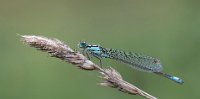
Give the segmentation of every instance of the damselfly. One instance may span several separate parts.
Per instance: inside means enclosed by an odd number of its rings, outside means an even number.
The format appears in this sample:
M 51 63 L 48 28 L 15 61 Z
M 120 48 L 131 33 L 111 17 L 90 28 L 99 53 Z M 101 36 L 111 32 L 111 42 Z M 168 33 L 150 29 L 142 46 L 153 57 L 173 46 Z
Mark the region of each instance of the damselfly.
M 163 72 L 163 67 L 159 59 L 157 59 L 153 57 L 142 54 L 134 53 L 130 52 L 126 52 L 114 49 L 106 48 L 104 48 L 99 45 L 92 45 L 88 44 L 85 42 L 80 42 L 79 45 L 79 47 L 83 49 L 83 53 L 84 55 L 85 53 L 90 60 L 90 55 L 91 55 L 99 59 L 100 61 L 100 65 L 102 64 L 101 59 L 104 58 L 108 58 L 119 61 L 125 63 L 134 68 L 138 70 L 144 71 L 147 72 L 151 72 L 160 75 L 169 79 L 173 81 L 174 81 L 179 84 L 183 84 L 184 82 L 181 78 L 174 76 L 171 75 Z

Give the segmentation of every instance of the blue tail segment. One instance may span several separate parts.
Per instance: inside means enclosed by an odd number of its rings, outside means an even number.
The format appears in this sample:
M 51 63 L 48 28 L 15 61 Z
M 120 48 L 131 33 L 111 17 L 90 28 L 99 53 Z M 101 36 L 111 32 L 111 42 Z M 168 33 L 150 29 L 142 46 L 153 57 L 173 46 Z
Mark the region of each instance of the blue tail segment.
M 182 85 L 184 82 L 181 78 L 174 76 L 173 76 L 169 74 L 164 73 L 163 76 L 177 83 Z

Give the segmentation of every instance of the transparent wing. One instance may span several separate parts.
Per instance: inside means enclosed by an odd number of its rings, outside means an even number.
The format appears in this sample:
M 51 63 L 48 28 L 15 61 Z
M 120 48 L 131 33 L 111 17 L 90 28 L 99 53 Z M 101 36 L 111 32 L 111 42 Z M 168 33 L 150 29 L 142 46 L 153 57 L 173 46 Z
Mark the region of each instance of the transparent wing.
M 109 49 L 107 48 L 102 50 L 104 50 L 104 54 L 105 53 L 110 57 L 108 58 L 113 59 L 119 61 L 120 61 L 127 64 L 132 67 L 139 70 L 149 72 L 161 72 L 163 68 L 162 69 L 162 65 L 158 59 L 145 55 L 136 53 L 126 52 L 114 49 Z

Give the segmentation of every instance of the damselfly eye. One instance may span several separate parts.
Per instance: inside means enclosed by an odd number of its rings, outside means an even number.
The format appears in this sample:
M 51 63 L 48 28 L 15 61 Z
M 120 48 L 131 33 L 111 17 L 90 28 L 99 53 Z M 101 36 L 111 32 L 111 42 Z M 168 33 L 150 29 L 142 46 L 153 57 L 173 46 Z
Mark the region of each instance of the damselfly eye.
M 85 42 L 80 42 L 79 44 L 79 48 L 86 48 L 87 47 L 87 43 Z

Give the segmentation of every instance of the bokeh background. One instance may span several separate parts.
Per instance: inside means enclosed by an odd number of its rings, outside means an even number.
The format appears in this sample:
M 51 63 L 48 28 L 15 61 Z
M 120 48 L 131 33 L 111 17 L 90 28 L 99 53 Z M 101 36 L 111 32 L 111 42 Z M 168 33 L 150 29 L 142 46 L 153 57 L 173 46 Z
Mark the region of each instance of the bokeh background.
M 99 44 L 105 47 L 119 49 L 126 51 L 137 52 L 160 58 L 164 66 L 164 71 L 180 77 L 185 81 L 184 85 L 179 85 L 167 79 L 161 77 L 154 74 L 137 71 L 125 65 L 115 61 L 107 59 L 103 60 L 104 66 L 111 66 L 119 71 L 123 75 L 124 79 L 137 86 L 147 92 L 161 99 L 195 99 L 200 98 L 199 90 L 200 78 L 199 80 L 200 64 L 200 2 L 197 0 L 169 0 L 165 1 L 161 0 L 0 0 L 0 86 L 0 99 L 142 99 L 144 97 L 128 95 L 111 88 L 103 87 L 96 85 L 102 81 L 98 77 L 100 74 L 94 71 L 89 72 L 78 69 L 72 65 L 58 59 L 49 57 L 48 54 L 38 51 L 23 44 L 17 34 L 26 35 L 40 35 L 52 38 L 57 38 L 67 43 L 74 49 L 79 50 L 77 44 L 81 41 L 85 41 L 94 44 Z M 92 59 L 94 62 L 98 63 L 98 60 Z

